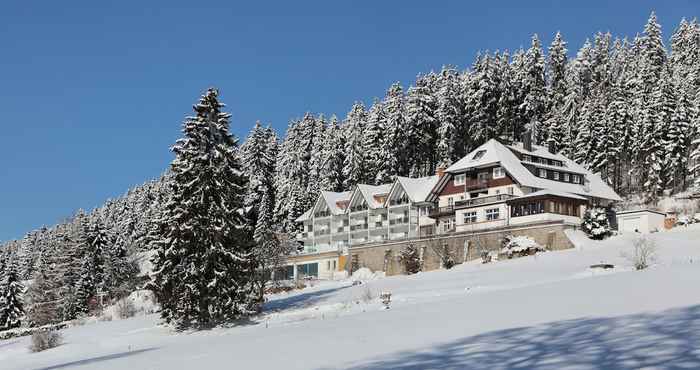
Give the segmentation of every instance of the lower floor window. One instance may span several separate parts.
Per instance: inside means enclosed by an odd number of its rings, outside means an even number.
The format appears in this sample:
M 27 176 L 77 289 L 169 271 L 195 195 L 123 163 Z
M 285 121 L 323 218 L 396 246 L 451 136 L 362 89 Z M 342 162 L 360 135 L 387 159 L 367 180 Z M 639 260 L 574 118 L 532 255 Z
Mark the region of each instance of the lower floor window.
M 500 215 L 499 208 L 494 208 L 492 209 L 486 209 L 485 214 L 486 212 L 486 220 L 491 221 L 500 219 Z
M 464 222 L 465 224 L 478 222 L 477 221 L 477 215 L 476 211 L 471 211 L 469 212 L 465 212 L 464 215 Z

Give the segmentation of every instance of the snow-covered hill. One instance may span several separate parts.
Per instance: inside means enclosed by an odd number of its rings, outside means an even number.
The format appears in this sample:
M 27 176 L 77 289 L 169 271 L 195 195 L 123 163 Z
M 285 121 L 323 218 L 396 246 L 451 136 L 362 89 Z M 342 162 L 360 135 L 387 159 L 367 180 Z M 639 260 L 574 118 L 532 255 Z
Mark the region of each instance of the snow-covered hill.
M 0 366 L 3 370 L 20 369 L 258 369 L 392 369 L 469 368 L 486 369 L 509 368 L 700 368 L 700 225 L 687 228 L 651 235 L 658 247 L 658 262 L 648 270 L 635 272 L 623 254 L 631 254 L 633 235 L 617 236 L 602 242 L 591 241 L 576 232 L 571 236 L 577 245 L 576 249 L 487 264 L 472 262 L 450 270 L 374 279 L 354 287 L 350 281 L 322 283 L 298 292 L 273 297 L 261 317 L 232 328 L 190 333 L 175 333 L 158 325 L 156 314 L 127 320 L 97 323 L 64 330 L 65 345 L 34 355 L 27 351 L 28 337 L 0 342 Z M 383 291 L 392 293 L 391 309 L 384 310 L 377 297 Z M 601 262 L 616 264 L 615 269 L 602 271 L 592 270 L 587 266 Z

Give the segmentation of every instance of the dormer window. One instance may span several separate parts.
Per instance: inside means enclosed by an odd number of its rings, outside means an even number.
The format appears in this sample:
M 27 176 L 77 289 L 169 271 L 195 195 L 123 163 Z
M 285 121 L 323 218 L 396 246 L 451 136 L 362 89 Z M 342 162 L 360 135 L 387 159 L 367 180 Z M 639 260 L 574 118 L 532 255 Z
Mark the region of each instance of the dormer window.
M 528 155 L 523 155 L 522 158 L 523 161 L 527 162 L 531 162 L 531 157 Z
M 463 185 L 466 183 L 466 175 L 464 174 L 459 174 L 454 176 L 454 186 Z
M 560 176 L 559 172 L 555 171 L 553 171 L 553 179 L 558 181 L 560 177 L 559 174 Z
M 472 159 L 473 160 L 478 160 L 482 158 L 485 155 L 486 151 L 487 150 L 480 150 L 476 152 Z
M 572 177 L 573 183 L 580 184 L 581 182 L 581 176 L 579 175 L 572 175 Z
M 543 169 L 538 169 L 538 176 L 543 178 L 547 178 L 547 170 Z
M 493 178 L 496 179 L 502 178 L 505 177 L 505 172 L 502 167 L 497 167 L 493 169 Z
M 564 173 L 563 176 L 564 181 L 566 182 L 570 182 L 570 175 L 568 173 Z
M 561 161 L 553 160 L 553 165 L 559 167 L 563 167 L 563 163 Z

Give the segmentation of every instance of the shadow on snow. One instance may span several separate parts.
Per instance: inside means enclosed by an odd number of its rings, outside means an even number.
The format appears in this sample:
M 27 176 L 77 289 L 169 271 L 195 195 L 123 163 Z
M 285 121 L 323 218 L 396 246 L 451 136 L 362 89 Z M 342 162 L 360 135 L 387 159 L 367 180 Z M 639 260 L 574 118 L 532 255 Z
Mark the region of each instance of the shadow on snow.
M 535 326 L 502 330 L 464 338 L 427 349 L 399 352 L 348 368 L 357 369 L 559 369 L 565 368 L 588 369 L 633 369 L 640 368 L 693 369 L 700 368 L 700 305 L 652 314 L 639 314 L 608 318 L 585 318 L 549 323 Z
M 317 290 L 305 293 L 298 294 L 283 298 L 273 300 L 265 304 L 263 311 L 266 312 L 275 312 L 284 310 L 304 308 L 312 306 L 331 294 L 343 289 L 351 287 L 349 286 L 343 286 Z
M 123 358 L 140 354 L 146 352 L 153 351 L 159 348 L 147 348 L 145 349 L 136 350 L 95 357 L 81 360 L 79 360 L 65 363 L 36 369 L 34 370 L 50 370 L 61 369 L 76 366 L 81 366 L 93 364 L 100 362 Z

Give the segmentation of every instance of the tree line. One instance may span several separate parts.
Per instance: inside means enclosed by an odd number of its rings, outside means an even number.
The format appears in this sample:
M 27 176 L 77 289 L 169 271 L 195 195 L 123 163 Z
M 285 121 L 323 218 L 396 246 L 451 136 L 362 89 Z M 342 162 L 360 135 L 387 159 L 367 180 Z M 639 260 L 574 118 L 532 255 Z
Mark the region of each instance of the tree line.
M 298 225 L 293 221 L 312 206 L 320 191 L 344 191 L 359 183 L 376 184 L 389 182 L 396 176 L 431 176 L 438 166 L 447 166 L 491 138 L 516 142 L 528 130 L 537 143 L 560 151 L 603 177 L 621 195 L 642 194 L 652 203 L 661 195 L 682 192 L 700 183 L 697 165 L 700 158 L 700 27 L 697 21 L 682 20 L 667 41 L 653 12 L 641 33 L 630 39 L 599 32 L 586 41 L 571 59 L 565 37 L 558 32 L 546 49 L 536 34 L 527 49 L 479 53 L 467 70 L 446 66 L 439 71 L 420 74 L 407 90 L 399 83 L 391 84 L 383 97 L 374 99 L 369 106 L 356 101 L 342 120 L 333 115 L 307 113 L 291 121 L 281 140 L 272 128 L 257 123 L 241 146 L 229 130 L 229 119 L 215 89 L 207 90 L 183 125 L 183 137 L 174 146 L 175 159 L 164 176 L 137 187 L 89 213 L 80 212 L 56 226 L 32 231 L 23 238 L 0 245 L 0 266 L 4 272 L 0 292 L 0 328 L 18 325 L 18 306 L 32 324 L 70 319 L 89 311 L 98 293 L 110 299 L 147 282 L 135 266 L 138 254 L 153 250 L 156 269 L 148 285 L 159 293 L 164 317 L 180 327 L 200 326 L 237 317 L 259 310 L 269 272 L 283 262 L 281 256 L 291 251 Z M 21 282 L 30 282 L 24 304 L 18 299 Z

